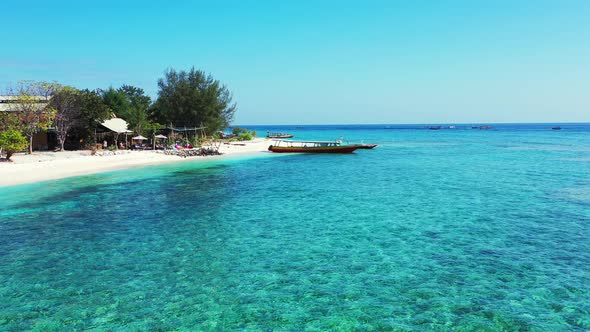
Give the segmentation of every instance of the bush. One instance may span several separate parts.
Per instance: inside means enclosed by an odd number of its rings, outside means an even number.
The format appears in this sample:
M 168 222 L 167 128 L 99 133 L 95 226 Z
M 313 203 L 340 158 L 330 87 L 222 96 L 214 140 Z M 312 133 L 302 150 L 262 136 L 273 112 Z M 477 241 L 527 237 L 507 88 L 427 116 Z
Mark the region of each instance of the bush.
M 0 148 L 6 151 L 6 159 L 10 160 L 11 157 L 15 152 L 25 150 L 28 146 L 27 138 L 23 136 L 22 133 L 16 130 L 8 130 L 0 133 Z
M 232 134 L 239 136 L 243 134 L 249 133 L 248 132 L 248 130 L 244 128 L 237 127 L 233 127 L 232 130 Z
M 237 138 L 240 141 L 248 141 L 253 139 L 253 137 L 251 133 L 248 132 L 240 134 Z

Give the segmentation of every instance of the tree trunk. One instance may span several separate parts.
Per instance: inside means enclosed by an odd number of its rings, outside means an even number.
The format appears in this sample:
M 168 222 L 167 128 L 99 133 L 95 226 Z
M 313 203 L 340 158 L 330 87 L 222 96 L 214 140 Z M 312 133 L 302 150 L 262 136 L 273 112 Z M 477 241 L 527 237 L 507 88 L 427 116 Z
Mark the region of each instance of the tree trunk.
M 31 135 L 27 138 L 29 138 L 29 141 L 28 154 L 32 154 L 33 150 L 32 146 L 33 142 L 33 135 Z
M 64 151 L 64 147 L 66 138 L 67 136 L 67 132 L 59 131 L 58 132 L 57 136 L 60 146 L 60 151 Z

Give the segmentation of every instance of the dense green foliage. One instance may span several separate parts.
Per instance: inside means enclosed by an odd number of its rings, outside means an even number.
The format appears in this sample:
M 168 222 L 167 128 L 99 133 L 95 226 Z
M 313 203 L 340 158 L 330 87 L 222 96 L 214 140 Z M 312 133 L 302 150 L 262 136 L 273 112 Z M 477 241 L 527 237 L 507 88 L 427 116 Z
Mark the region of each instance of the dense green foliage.
M 28 139 L 29 152 L 32 152 L 33 135 L 43 130 L 55 131 L 60 150 L 67 148 L 79 148 L 94 142 L 95 130 L 98 124 L 107 119 L 114 117 L 122 118 L 136 134 L 152 137 L 161 132 L 166 126 L 181 127 L 205 127 L 204 134 L 211 135 L 228 127 L 236 110 L 230 91 L 216 79 L 202 71 L 193 68 L 188 71 L 176 71 L 172 69 L 166 72 L 164 77 L 158 81 L 159 91 L 157 100 L 153 104 L 150 97 L 140 88 L 129 85 L 124 85 L 117 89 L 111 87 L 106 90 L 80 90 L 76 88 L 55 83 L 24 81 L 16 88 L 8 91 L 8 95 L 15 96 L 17 101 L 9 103 L 9 112 L 0 112 L 0 131 L 17 130 Z M 246 130 L 241 132 L 240 139 L 250 139 L 253 135 Z
M 238 127 L 237 126 L 232 128 L 232 134 L 238 136 L 245 133 L 248 133 L 248 130 L 244 128 Z
M 7 130 L 0 132 L 0 147 L 6 154 L 6 159 L 10 161 L 10 158 L 15 152 L 23 150 L 27 148 L 28 144 L 26 137 L 19 131 L 12 129 Z
M 127 121 L 131 130 L 138 134 L 143 134 L 149 123 L 148 118 L 148 110 L 151 104 L 151 98 L 145 94 L 143 89 L 129 85 L 124 85 L 118 89 L 110 88 L 103 92 L 102 97 L 104 102 L 116 116 Z
M 16 97 L 17 101 L 9 104 L 9 111 L 17 115 L 19 119 L 18 129 L 27 137 L 29 143 L 28 152 L 32 154 L 32 146 L 33 136 L 42 130 L 47 130 L 53 123 L 55 113 L 53 109 L 46 109 L 40 101 L 40 99 L 48 100 L 59 86 L 57 83 L 26 81 L 19 82 L 18 87 L 10 91 L 10 94 Z
M 79 91 L 81 102 L 81 118 L 78 126 L 72 129 L 74 133 L 73 137 L 84 142 L 93 142 L 94 138 L 94 132 L 97 125 L 105 120 L 110 118 L 109 108 L 105 105 L 98 91 L 85 89 Z
M 145 133 L 147 137 L 152 137 L 165 128 L 165 126 L 158 123 L 147 122 L 144 128 L 143 129 L 143 133 Z
M 103 102 L 109 109 L 113 113 L 114 116 L 124 118 L 124 114 L 127 113 L 130 106 L 125 94 L 117 90 L 112 87 L 107 88 L 101 95 Z
M 93 141 L 93 130 L 99 122 L 101 122 L 109 117 L 109 109 L 102 101 L 102 99 L 97 92 L 88 90 L 80 90 L 66 86 L 58 89 L 52 97 L 48 107 L 55 110 L 56 114 L 54 124 L 60 146 L 60 150 L 64 150 L 67 137 L 75 140 L 70 142 L 75 148 L 80 146 L 74 142 L 82 143 Z
M 21 130 L 21 125 L 20 120 L 16 112 L 0 112 L 0 132 L 13 129 L 14 130 Z
M 248 141 L 253 139 L 253 135 L 249 132 L 245 132 L 247 133 L 243 133 L 239 135 L 238 134 L 237 140 L 242 141 Z
M 255 136 L 256 138 L 257 134 L 256 131 L 249 131 L 248 129 L 239 127 L 238 128 L 237 126 L 232 128 L 232 134 L 235 135 L 237 140 L 241 141 L 252 140 Z
M 229 126 L 236 109 L 236 104 L 232 102 L 231 92 L 217 80 L 204 72 L 197 70 L 193 67 L 188 71 L 177 71 L 173 69 L 166 72 L 164 77 L 158 81 L 159 91 L 157 100 L 152 108 L 152 119 L 162 124 L 184 127 L 195 127 L 206 126 L 205 132 L 210 135 Z

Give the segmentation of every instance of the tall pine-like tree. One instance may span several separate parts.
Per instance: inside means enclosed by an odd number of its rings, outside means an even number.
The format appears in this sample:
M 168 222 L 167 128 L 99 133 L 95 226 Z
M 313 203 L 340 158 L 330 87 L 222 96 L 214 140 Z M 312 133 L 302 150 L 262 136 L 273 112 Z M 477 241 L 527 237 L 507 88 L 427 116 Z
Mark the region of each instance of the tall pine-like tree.
M 193 67 L 189 71 L 169 69 L 158 82 L 159 89 L 158 98 L 152 109 L 151 118 L 160 123 L 181 127 L 198 127 L 203 125 L 207 134 L 212 134 L 229 126 L 237 107 L 232 101 L 232 95 L 228 88 L 203 71 L 197 70 Z

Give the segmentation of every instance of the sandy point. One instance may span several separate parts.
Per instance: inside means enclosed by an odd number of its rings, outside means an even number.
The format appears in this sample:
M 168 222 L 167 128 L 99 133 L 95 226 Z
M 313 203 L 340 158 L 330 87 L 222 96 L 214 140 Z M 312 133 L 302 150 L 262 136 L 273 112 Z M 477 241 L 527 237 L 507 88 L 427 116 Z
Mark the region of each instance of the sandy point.
M 203 156 L 183 158 L 175 155 L 167 155 L 159 151 L 121 151 L 114 155 L 107 155 L 103 156 L 93 155 L 88 150 L 55 152 L 35 152 L 30 155 L 16 154 L 11 158 L 14 162 L 0 162 L 0 187 L 71 177 L 130 168 L 167 163 L 201 160 L 205 161 L 214 158 L 221 158 L 241 154 L 257 154 L 266 152 L 272 141 L 262 138 L 258 138 L 251 141 L 243 142 L 231 142 L 220 145 L 221 156 Z

